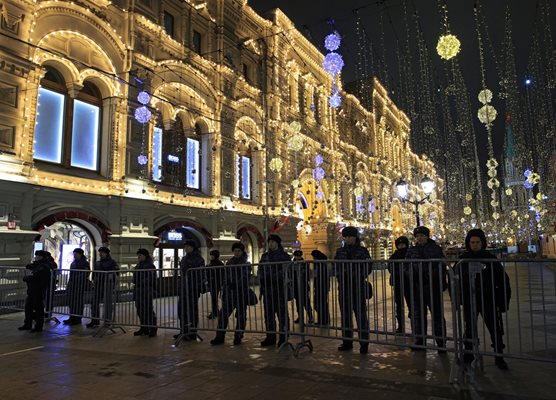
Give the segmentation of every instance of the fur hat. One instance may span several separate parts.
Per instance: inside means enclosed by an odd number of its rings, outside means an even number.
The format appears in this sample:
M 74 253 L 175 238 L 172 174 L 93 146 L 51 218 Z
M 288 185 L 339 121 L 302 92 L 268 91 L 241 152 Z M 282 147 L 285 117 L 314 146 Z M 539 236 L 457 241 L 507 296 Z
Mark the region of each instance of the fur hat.
M 293 252 L 293 256 L 297 256 L 299 257 L 303 256 L 303 251 L 301 250 L 296 250 Z
M 184 247 L 187 246 L 189 246 L 195 249 L 197 249 L 197 243 L 193 240 L 189 239 L 184 242 Z
M 243 243 L 239 242 L 235 242 L 232 246 L 232 251 L 239 249 L 244 252 L 245 251 L 245 247 Z
M 73 251 L 73 253 L 77 253 L 83 256 L 84 254 L 84 250 L 80 248 L 75 248 Z
M 209 255 L 214 257 L 215 259 L 219 259 L 220 255 L 220 254 L 219 250 L 215 249 L 214 249 L 209 252 Z
M 415 236 L 418 234 L 422 234 L 426 236 L 426 237 L 430 237 L 430 229 L 424 226 L 419 226 L 414 229 L 413 234 Z
M 357 228 L 352 226 L 346 226 L 348 227 L 344 227 L 342 231 L 342 237 L 359 237 L 359 233 Z
M 281 237 L 275 234 L 271 234 L 270 236 L 269 234 L 267 241 L 274 241 L 279 245 L 281 245 L 282 240 Z
M 46 251 L 42 250 L 38 250 L 34 252 L 35 256 L 38 256 L 46 258 L 50 257 L 50 253 Z
M 110 249 L 107 247 L 103 247 L 105 246 L 98 248 L 98 252 L 101 253 L 101 252 L 106 254 L 110 254 Z
M 148 250 L 143 248 L 139 248 L 141 249 L 138 249 L 136 254 L 138 255 L 142 255 L 148 258 L 150 257 L 150 254 Z
M 396 248 L 399 248 L 399 245 L 403 243 L 404 245 L 405 243 L 406 247 L 409 247 L 409 239 L 405 236 L 400 236 L 395 240 L 395 244 Z

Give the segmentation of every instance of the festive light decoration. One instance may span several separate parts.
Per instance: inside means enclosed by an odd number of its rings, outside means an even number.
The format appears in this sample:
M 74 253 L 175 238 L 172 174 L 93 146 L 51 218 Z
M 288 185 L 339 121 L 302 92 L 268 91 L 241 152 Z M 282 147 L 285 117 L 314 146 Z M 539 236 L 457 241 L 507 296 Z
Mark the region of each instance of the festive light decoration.
M 361 197 L 363 194 L 363 189 L 359 186 L 357 186 L 353 191 L 354 195 L 357 197 Z
M 300 122 L 298 121 L 292 121 L 289 125 L 293 133 L 298 133 L 300 132 L 302 127 Z
M 492 93 L 489 89 L 485 89 L 481 90 L 478 96 L 479 101 L 484 104 L 490 103 L 492 99 L 493 94 Z
M 321 167 L 316 167 L 313 171 L 313 175 L 314 179 L 319 181 L 325 178 L 325 172 L 323 168 Z
M 329 104 L 332 108 L 336 108 L 340 107 L 342 100 L 342 99 L 338 92 L 336 91 L 330 96 L 329 100 Z
M 511 188 L 507 188 L 505 191 L 505 193 L 507 196 L 511 196 L 513 194 L 513 190 Z
M 465 196 L 466 201 L 470 201 L 474 198 L 473 197 L 471 193 L 467 193 Z
M 470 215 L 472 214 L 472 210 L 471 207 L 467 206 L 463 209 L 463 213 L 466 215 Z
M 302 136 L 297 134 L 292 137 L 288 143 L 288 147 L 292 150 L 298 152 L 296 151 L 300 151 L 303 147 L 304 145 L 304 140 Z
M 142 154 L 140 154 L 137 158 L 137 160 L 138 164 L 143 166 L 147 164 L 148 162 L 148 157 L 146 155 Z
M 480 122 L 486 125 L 491 125 L 494 120 L 496 119 L 497 113 L 496 109 L 493 106 L 486 104 L 478 110 L 478 118 Z
M 454 57 L 458 54 L 460 50 L 461 44 L 458 38 L 454 35 L 450 34 L 447 34 L 440 37 L 436 48 L 437 52 L 442 59 L 448 60 Z
M 324 160 L 323 156 L 321 154 L 317 154 L 314 158 L 314 162 L 316 166 L 319 166 L 323 164 Z
M 269 169 L 275 173 L 280 171 L 283 167 L 283 161 L 279 158 L 272 158 L 269 164 Z
M 142 91 L 138 94 L 137 98 L 138 102 L 143 105 L 147 105 L 149 102 L 151 97 L 150 96 L 146 91 Z
M 495 221 L 496 220 L 500 219 L 500 214 L 498 212 L 494 212 L 492 215 L 492 217 Z
M 323 200 L 325 196 L 324 194 L 325 193 L 319 190 L 316 195 L 316 198 L 319 200 Z
M 341 42 L 341 38 L 337 32 L 333 32 L 325 37 L 325 42 L 324 46 L 328 51 L 332 51 L 332 52 L 336 50 L 340 47 Z
M 325 57 L 322 64 L 323 67 L 329 74 L 334 76 L 340 73 L 344 65 L 343 57 L 339 54 L 335 52 L 329 52 Z
M 301 182 L 297 179 L 294 179 L 291 183 L 292 187 L 297 188 L 298 188 L 298 187 L 300 183 Z
M 148 123 L 151 119 L 152 115 L 149 109 L 145 106 L 141 106 L 136 109 L 134 115 L 135 118 L 139 123 L 144 124 Z

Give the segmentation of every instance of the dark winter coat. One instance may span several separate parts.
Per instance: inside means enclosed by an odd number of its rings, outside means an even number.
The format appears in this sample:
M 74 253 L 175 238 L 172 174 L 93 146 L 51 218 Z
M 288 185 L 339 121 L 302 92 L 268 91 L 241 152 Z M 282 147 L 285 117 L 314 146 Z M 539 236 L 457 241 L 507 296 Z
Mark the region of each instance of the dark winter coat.
M 70 271 L 67 288 L 68 291 L 72 291 L 77 290 L 81 292 L 91 290 L 92 286 L 91 281 L 89 281 L 89 276 L 90 266 L 89 262 L 85 257 L 81 257 L 79 260 L 75 260 L 71 263 L 70 267 Z
M 193 252 L 185 254 L 180 261 L 180 267 L 182 282 L 185 286 L 186 276 L 189 283 L 188 291 L 193 291 L 198 294 L 203 292 L 206 277 L 204 271 L 196 271 L 192 270 L 205 266 L 205 261 L 198 250 L 196 248 Z M 191 269 L 192 271 L 188 273 Z
M 244 299 L 248 294 L 249 284 L 252 268 L 250 264 L 247 260 L 248 256 L 245 252 L 239 257 L 233 257 L 226 262 L 227 268 L 224 268 L 223 290 L 225 296 L 231 295 L 233 299 L 241 295 Z
M 438 287 L 443 291 L 447 289 L 447 274 L 445 264 L 441 262 L 414 262 L 406 264 L 404 271 L 407 279 L 413 279 L 413 282 L 425 288 L 431 288 L 436 291 Z M 437 259 L 441 259 L 445 257 L 440 246 L 438 246 L 434 240 L 428 239 L 424 246 L 416 245 L 409 248 L 406 254 L 406 259 L 420 260 Z M 422 280 L 419 279 L 422 275 Z
M 352 292 L 354 296 L 360 293 L 365 293 L 369 289 L 365 286 L 370 285 L 367 281 L 367 277 L 372 273 L 372 260 L 368 251 L 365 247 L 361 246 L 359 240 L 355 244 L 350 246 L 346 245 L 337 249 L 334 259 L 337 261 L 334 266 L 334 274 L 338 280 L 340 294 Z M 368 262 L 341 262 L 345 260 L 360 260 Z M 365 296 L 370 298 L 370 293 Z
M 287 266 L 286 262 L 291 262 L 291 257 L 280 244 L 277 250 L 265 252 L 261 257 L 260 264 L 258 271 L 258 275 L 260 280 L 261 290 L 261 294 L 271 290 L 275 293 L 283 293 L 286 282 L 285 272 L 287 271 Z
M 105 259 L 101 259 L 95 262 L 94 267 L 94 271 L 118 271 L 119 269 L 118 265 L 115 260 L 113 260 L 109 255 Z M 108 279 L 113 280 L 115 279 L 115 274 L 97 273 L 93 272 L 93 281 L 96 285 L 100 281 L 107 281 Z
M 31 275 L 26 275 L 23 280 L 26 282 L 30 291 L 35 290 L 41 290 L 49 285 L 51 273 L 51 265 L 47 259 L 43 259 L 39 260 L 36 260 L 26 266 L 26 268 L 30 271 Z
M 153 297 L 156 290 L 156 268 L 151 258 L 149 257 L 144 261 L 140 262 L 135 266 L 133 274 L 134 294 L 134 299 L 138 299 L 148 297 Z
M 213 289 L 215 288 L 219 288 L 222 284 L 224 277 L 223 269 L 219 268 L 213 269 L 207 269 L 207 277 L 209 288 Z M 225 265 L 220 259 L 210 260 L 209 267 L 215 267 L 223 266 Z
M 403 277 L 403 263 L 398 261 L 399 262 L 395 262 L 389 263 L 387 267 L 390 274 L 389 282 L 392 287 L 395 281 L 396 284 L 400 283 Z M 406 259 L 408 248 L 404 248 L 402 249 L 398 249 L 391 255 L 390 260 L 402 260 Z

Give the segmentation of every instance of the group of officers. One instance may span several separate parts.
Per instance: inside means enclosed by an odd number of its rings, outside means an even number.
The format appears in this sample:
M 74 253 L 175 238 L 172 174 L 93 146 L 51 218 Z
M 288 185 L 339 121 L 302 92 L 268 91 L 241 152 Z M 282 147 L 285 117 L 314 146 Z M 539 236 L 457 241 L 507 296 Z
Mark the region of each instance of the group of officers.
M 329 295 L 331 274 L 337 278 L 343 342 L 337 349 L 345 352 L 353 349 L 353 316 L 356 320 L 361 354 L 368 353 L 369 325 L 367 306 L 372 294 L 372 286 L 369 280 L 372 269 L 372 261 L 368 250 L 362 246 L 357 228 L 349 226 L 342 230 L 343 246 L 336 250 L 333 267 L 329 268 L 326 255 L 317 250 L 313 250 L 314 304 L 318 317 L 315 321 L 309 297 L 310 287 L 309 269 L 300 249 L 293 252 L 293 258 L 285 251 L 278 235 L 269 234 L 267 251 L 261 257 L 258 272 L 266 335 L 260 346 L 280 346 L 285 343 L 289 327 L 288 300 L 296 300 L 299 323 L 305 309 L 310 324 L 325 326 L 330 325 Z M 249 289 L 252 272 L 243 243 L 237 242 L 232 245 L 233 256 L 224 265 L 217 250 L 211 250 L 208 268 L 195 241 L 187 240 L 184 245 L 185 254 L 180 261 L 180 285 L 177 309 L 182 332 L 174 337 L 196 340 L 199 321 L 199 295 L 209 290 L 211 294 L 212 312 L 206 317 L 217 320 L 217 332 L 210 344 L 219 345 L 224 343 L 228 320 L 234 311 L 237 315 L 233 345 L 241 344 L 246 325 L 248 305 L 256 304 L 258 297 Z M 393 288 L 398 333 L 405 333 L 404 309 L 408 310 L 416 350 L 425 349 L 427 334 L 427 312 L 431 313 L 433 335 L 440 353 L 446 350 L 446 327 L 443 304 L 443 293 L 448 287 L 446 265 L 440 260 L 444 257 L 441 247 L 432 239 L 428 228 L 419 225 L 414 231 L 415 244 L 411 246 L 408 238 L 403 236 L 395 240 L 396 250 L 389 261 L 390 284 Z M 487 239 L 482 229 L 472 229 L 465 238 L 465 251 L 459 258 L 481 260 L 482 271 L 470 271 L 471 262 L 458 262 L 455 272 L 460 278 L 461 303 L 464 311 L 466 362 L 473 361 L 472 350 L 476 336 L 477 317 L 480 313 L 491 336 L 492 346 L 497 354 L 494 361 L 500 369 L 508 369 L 501 355 L 504 347 L 502 318 L 501 313 L 507 311 L 510 291 L 503 267 L 487 249 Z M 19 330 L 41 331 L 44 323 L 44 299 L 55 284 L 53 272 L 57 267 L 50 253 L 40 250 L 35 252 L 35 260 L 27 267 L 31 273 L 24 278 L 28 286 L 24 324 Z M 153 304 L 156 293 L 156 269 L 149 251 L 142 248 L 137 251 L 138 262 L 133 274 L 135 304 L 141 327 L 134 335 L 156 337 L 156 317 Z M 111 321 L 113 316 L 112 295 L 119 267 L 111 257 L 109 248 L 101 247 L 92 277 L 94 292 L 91 321 L 86 327 L 93 328 L 99 325 L 100 302 L 105 304 L 105 320 Z M 81 248 L 76 248 L 66 289 L 71 316 L 63 322 L 69 325 L 80 324 L 84 305 L 84 293 L 89 283 L 88 275 L 89 265 Z M 416 260 L 435 260 L 428 263 Z M 218 294 L 222 302 L 218 308 Z

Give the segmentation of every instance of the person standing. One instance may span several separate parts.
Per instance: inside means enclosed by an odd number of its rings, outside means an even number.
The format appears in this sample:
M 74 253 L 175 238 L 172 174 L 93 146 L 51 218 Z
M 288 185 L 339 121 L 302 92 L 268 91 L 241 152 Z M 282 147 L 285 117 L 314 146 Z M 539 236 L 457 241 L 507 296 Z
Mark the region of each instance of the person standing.
M 390 274 L 389 282 L 394 290 L 395 312 L 397 323 L 396 333 L 405 333 L 405 322 L 404 309 L 411 304 L 410 297 L 410 281 L 405 277 L 403 268 L 404 264 L 397 260 L 404 260 L 409 246 L 409 239 L 405 236 L 400 236 L 395 241 L 396 250 L 389 259 L 398 261 L 388 263 L 388 270 Z M 411 318 L 411 313 L 409 312 L 407 317 Z M 404 298 L 405 300 L 405 307 L 404 304 Z
M 266 337 L 261 343 L 261 347 L 276 346 L 276 315 L 278 318 L 280 331 L 279 336 L 278 347 L 285 343 L 287 330 L 289 325 L 288 321 L 287 302 L 286 290 L 289 290 L 286 275 L 288 262 L 291 262 L 291 257 L 283 248 L 281 243 L 282 239 L 277 234 L 271 234 L 268 238 L 268 251 L 261 256 L 258 272 L 260 284 L 260 293 L 263 299 L 263 303 Z
M 201 293 L 205 278 L 202 274 L 202 270 L 194 270 L 204 266 L 205 262 L 198 249 L 196 242 L 193 240 L 186 240 L 184 244 L 185 255 L 180 261 L 181 286 L 180 293 L 180 298 L 178 302 L 178 310 L 180 317 L 182 332 L 186 334 L 189 340 L 196 340 L 197 336 L 197 328 L 199 320 L 198 300 Z
M 88 278 L 90 271 L 90 265 L 84 254 L 83 248 L 76 248 L 73 252 L 74 261 L 70 264 L 70 270 L 68 282 L 66 289 L 66 294 L 68 298 L 69 306 L 69 311 L 70 317 L 62 322 L 67 325 L 76 325 L 80 324 L 84 311 L 84 303 L 85 291 L 89 288 L 90 282 Z
M 156 270 L 150 254 L 147 249 L 141 248 L 137 250 L 138 264 L 134 267 L 133 278 L 134 287 L 133 296 L 135 301 L 135 305 L 140 322 L 140 329 L 134 333 L 134 336 L 148 335 L 150 337 L 156 336 L 157 332 L 156 326 L 157 322 L 153 304 L 156 288 Z
M 415 245 L 409 248 L 406 254 L 406 259 L 418 261 L 410 263 L 405 273 L 412 286 L 411 303 L 411 317 L 413 333 L 416 339 L 415 346 L 422 346 L 426 345 L 427 327 L 427 309 L 430 310 L 434 335 L 439 352 L 444 352 L 446 345 L 446 325 L 444 317 L 443 298 L 443 293 L 447 288 L 447 273 L 444 263 L 437 261 L 425 261 L 445 258 L 442 250 L 430 236 L 430 231 L 427 227 L 419 226 L 414 229 Z
M 100 302 L 104 300 L 104 319 L 109 322 L 113 320 L 113 295 L 118 267 L 116 261 L 112 259 L 109 248 L 105 247 L 100 247 L 98 251 L 99 255 L 99 259 L 94 265 L 93 277 L 94 293 L 91 315 L 92 318 L 90 323 L 86 325 L 89 328 L 94 328 L 99 325 L 100 307 Z
M 217 318 L 218 310 L 218 296 L 221 291 L 222 287 L 223 275 L 223 269 L 217 268 L 213 269 L 208 269 L 207 274 L 208 283 L 208 287 L 210 291 L 211 303 L 211 313 L 206 317 L 209 319 L 213 319 Z M 217 267 L 225 265 L 220 259 L 220 252 L 215 249 L 211 250 L 209 254 L 210 258 L 209 267 Z
M 461 299 L 463 304 L 465 333 L 464 338 L 465 350 L 473 351 L 473 340 L 479 340 L 475 336 L 478 331 L 477 324 L 478 315 L 481 314 L 491 338 L 491 345 L 497 355 L 495 357 L 495 365 L 502 370 L 509 369 L 502 355 L 504 347 L 503 338 L 504 334 L 502 312 L 507 311 L 511 289 L 502 264 L 496 260 L 496 256 L 486 250 L 487 242 L 485 233 L 480 229 L 472 229 L 467 234 L 465 240 L 466 251 L 459 258 L 470 262 L 458 262 L 454 272 L 459 276 Z M 482 265 L 482 270 L 476 272 L 471 271 L 469 263 L 474 259 Z M 464 355 L 464 362 L 473 362 L 474 356 L 469 352 Z M 475 287 L 475 295 L 473 300 L 472 287 L 473 282 Z
M 338 281 L 339 298 L 342 326 L 343 344 L 338 347 L 338 351 L 347 351 L 353 349 L 353 313 L 355 316 L 359 332 L 360 348 L 360 353 L 365 355 L 368 351 L 369 327 L 367 308 L 368 287 L 370 283 L 366 280 L 372 271 L 372 261 L 368 250 L 360 244 L 359 232 L 356 227 L 347 226 L 341 231 L 344 239 L 344 246 L 337 249 L 335 257 L 335 275 Z
M 311 305 L 310 292 L 310 277 L 308 265 L 304 260 L 302 250 L 295 250 L 293 253 L 293 259 L 294 263 L 293 268 L 293 292 L 298 314 L 298 318 L 293 323 L 299 323 L 299 320 L 304 308 L 307 313 L 309 325 L 314 323 L 313 313 Z
M 227 326 L 230 315 L 236 310 L 236 327 L 233 344 L 240 345 L 242 340 L 246 325 L 247 309 L 249 290 L 249 281 L 251 274 L 251 265 L 248 263 L 244 245 L 240 242 L 236 242 L 232 246 L 233 257 L 226 264 L 226 268 L 224 268 L 222 292 L 222 307 L 218 314 L 217 336 L 210 343 L 213 345 L 219 345 L 224 343 Z
M 318 316 L 317 325 L 322 326 L 326 326 L 330 324 L 329 300 L 330 280 L 330 276 L 328 268 L 327 256 L 319 250 L 313 250 L 311 254 L 313 258 L 314 268 L 314 306 Z
M 23 281 L 27 283 L 27 297 L 25 303 L 25 315 L 24 324 L 17 329 L 21 331 L 28 330 L 32 332 L 41 332 L 43 329 L 45 313 L 44 306 L 44 298 L 48 288 L 51 276 L 51 265 L 48 258 L 49 253 L 42 250 L 35 251 L 35 258 L 33 262 L 25 267 L 32 273 L 23 277 Z M 33 321 L 35 321 L 35 327 L 32 326 Z
M 45 251 L 45 257 L 49 265 L 51 272 L 49 282 L 46 290 L 45 297 L 45 318 L 52 318 L 53 305 L 54 293 L 56 289 L 57 279 L 57 272 L 58 266 L 55 260 L 52 256 L 50 252 Z

